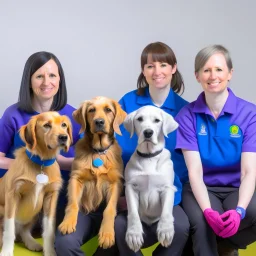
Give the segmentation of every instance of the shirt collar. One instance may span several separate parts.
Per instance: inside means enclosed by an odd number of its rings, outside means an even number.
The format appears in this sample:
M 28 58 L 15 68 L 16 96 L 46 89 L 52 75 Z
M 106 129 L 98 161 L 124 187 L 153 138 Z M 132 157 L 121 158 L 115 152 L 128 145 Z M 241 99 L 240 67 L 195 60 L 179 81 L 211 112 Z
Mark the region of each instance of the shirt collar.
M 220 114 L 221 115 L 223 115 L 225 113 L 233 114 L 236 112 L 237 100 L 236 96 L 234 94 L 230 88 L 227 88 L 229 93 L 227 100 Z M 203 113 L 212 115 L 207 105 L 206 106 L 205 95 L 203 91 L 198 97 L 194 104 L 193 111 L 195 113 Z
M 149 89 L 149 87 L 145 87 L 145 91 L 144 95 L 137 95 L 137 104 L 144 106 L 145 105 L 150 105 L 155 106 L 150 96 Z M 175 99 L 174 97 L 174 93 L 172 89 L 173 88 L 171 88 L 169 93 L 164 103 L 161 107 L 162 108 L 172 109 L 176 109 Z

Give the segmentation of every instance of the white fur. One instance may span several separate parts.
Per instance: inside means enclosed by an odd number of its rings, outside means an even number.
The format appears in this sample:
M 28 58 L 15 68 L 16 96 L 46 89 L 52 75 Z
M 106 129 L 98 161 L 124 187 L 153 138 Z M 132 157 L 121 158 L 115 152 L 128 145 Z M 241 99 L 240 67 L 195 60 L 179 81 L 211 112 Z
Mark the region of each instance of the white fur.
M 45 216 L 43 218 L 43 240 L 44 244 L 43 249 L 44 247 L 44 255 L 51 256 L 56 256 L 55 250 L 54 248 L 55 232 L 54 234 L 55 227 L 54 223 L 55 223 L 53 219 Z
M 0 254 L 0 256 L 13 256 L 14 245 L 15 235 L 15 222 L 14 218 L 9 218 L 11 219 L 5 219 L 4 222 L 3 242 L 3 245 L 2 250 Z
M 35 188 L 35 196 L 34 203 L 34 207 L 35 209 L 38 201 L 38 199 L 39 195 L 41 191 L 45 184 L 42 184 L 37 182 Z
M 140 249 L 143 244 L 143 230 L 141 221 L 150 225 L 158 220 L 157 233 L 158 240 L 165 248 L 171 244 L 174 234 L 174 220 L 172 212 L 174 201 L 174 196 L 176 189 L 173 184 L 174 178 L 173 164 L 170 158 L 170 152 L 165 148 L 165 141 L 164 136 L 166 136 L 172 131 L 176 129 L 178 125 L 172 117 L 160 109 L 152 106 L 145 106 L 128 115 L 124 123 L 125 128 L 129 131 L 132 136 L 135 131 L 138 136 L 138 145 L 136 149 L 143 153 L 154 153 L 162 149 L 164 150 L 155 157 L 149 158 L 142 158 L 135 152 L 131 157 L 126 167 L 125 172 L 126 197 L 128 210 L 128 224 L 126 236 L 126 241 L 129 247 L 136 252 Z M 153 131 L 151 138 L 145 139 L 144 131 L 149 129 Z

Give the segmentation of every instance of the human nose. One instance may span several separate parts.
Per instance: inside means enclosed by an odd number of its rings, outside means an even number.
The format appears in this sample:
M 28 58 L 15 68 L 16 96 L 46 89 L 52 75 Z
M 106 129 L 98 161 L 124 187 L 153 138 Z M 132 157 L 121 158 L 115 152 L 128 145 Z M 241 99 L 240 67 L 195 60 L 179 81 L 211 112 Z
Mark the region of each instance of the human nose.
M 49 84 L 50 80 L 50 79 L 46 74 L 44 77 L 44 83 L 45 85 Z
M 210 79 L 212 80 L 216 79 L 217 76 L 215 71 L 212 71 L 210 74 Z
M 155 75 L 159 75 L 161 71 L 161 70 L 160 66 L 156 65 L 154 69 L 154 73 Z

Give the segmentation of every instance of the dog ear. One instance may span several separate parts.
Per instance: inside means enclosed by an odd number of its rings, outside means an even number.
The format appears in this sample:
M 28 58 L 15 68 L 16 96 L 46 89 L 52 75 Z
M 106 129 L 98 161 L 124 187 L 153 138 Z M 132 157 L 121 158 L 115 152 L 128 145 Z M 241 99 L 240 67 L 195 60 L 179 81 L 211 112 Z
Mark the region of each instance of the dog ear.
M 134 132 L 134 118 L 137 112 L 138 111 L 134 111 L 128 115 L 127 116 L 124 121 L 124 126 L 126 130 L 130 133 L 130 139 L 133 136 Z
M 162 115 L 163 119 L 163 124 L 162 128 L 164 136 L 167 137 L 168 137 L 168 134 L 173 131 L 177 129 L 178 128 L 178 124 L 171 115 L 166 113 L 165 111 L 161 110 Z
M 120 135 L 122 135 L 122 134 L 119 127 L 124 121 L 127 115 L 127 114 L 121 107 L 119 103 L 113 100 L 112 99 L 112 103 L 115 109 L 115 118 L 113 124 L 113 128 L 116 133 Z
M 64 115 L 65 121 L 67 124 L 68 125 L 67 130 L 68 134 L 70 138 L 70 144 L 65 147 L 65 151 L 68 152 L 70 145 L 72 145 L 73 141 L 72 126 L 72 124 L 70 120 L 67 116 L 65 116 Z
M 87 106 L 89 101 L 85 101 L 85 102 L 81 104 L 81 105 L 78 109 L 74 111 L 72 115 L 73 115 L 74 120 L 81 125 L 81 129 L 80 129 L 79 133 L 81 133 L 85 132 L 86 128 L 86 114 Z
M 25 125 L 22 126 L 19 131 L 20 136 L 22 140 L 26 145 L 29 149 L 34 150 L 36 146 L 37 143 L 35 130 L 36 128 L 36 124 L 37 120 L 36 116 L 34 117 L 32 117 L 29 122 Z

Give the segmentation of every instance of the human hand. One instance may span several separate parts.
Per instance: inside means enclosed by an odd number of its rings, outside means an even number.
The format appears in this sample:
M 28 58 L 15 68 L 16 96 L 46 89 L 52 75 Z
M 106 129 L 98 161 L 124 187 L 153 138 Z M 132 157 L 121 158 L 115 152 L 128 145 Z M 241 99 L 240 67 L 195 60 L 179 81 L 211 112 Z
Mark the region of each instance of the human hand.
M 241 216 L 236 210 L 228 210 L 221 215 L 221 220 L 222 218 L 225 227 L 219 234 L 220 237 L 225 238 L 232 236 L 237 233 L 239 226 L 240 226 Z
M 219 213 L 219 212 L 212 210 L 214 209 L 208 208 L 206 209 L 205 209 L 203 213 L 208 223 L 215 233 L 215 234 L 219 235 L 223 230 L 225 228 L 224 223 Z

